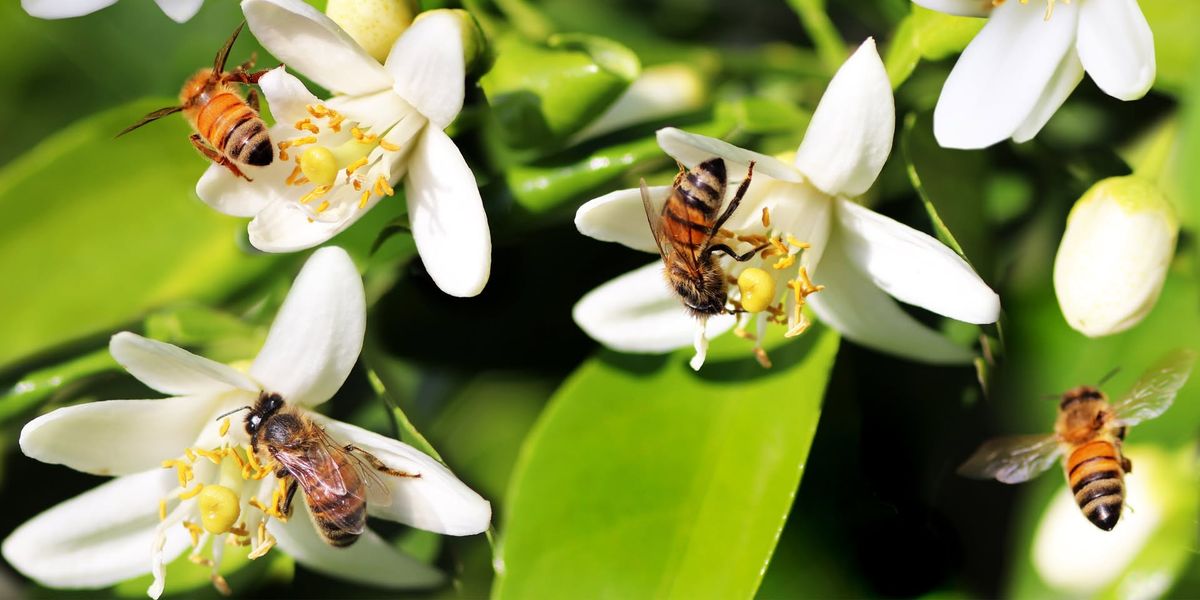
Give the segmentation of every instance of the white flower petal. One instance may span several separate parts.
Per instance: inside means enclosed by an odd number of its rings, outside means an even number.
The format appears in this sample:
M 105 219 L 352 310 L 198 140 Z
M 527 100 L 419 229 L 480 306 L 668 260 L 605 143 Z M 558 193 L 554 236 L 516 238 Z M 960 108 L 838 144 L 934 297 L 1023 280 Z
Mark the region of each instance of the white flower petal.
M 615 350 L 636 353 L 664 353 L 692 345 L 697 321 L 687 313 L 679 297 L 670 290 L 663 277 L 663 265 L 660 259 L 651 264 L 617 277 L 586 294 L 574 307 L 573 316 L 576 323 L 592 338 Z M 708 338 L 713 338 L 730 329 L 736 321 L 732 315 L 721 315 L 707 319 Z
M 368 128 L 376 132 L 385 131 L 403 119 L 412 116 L 424 120 L 408 103 L 388 89 L 372 94 L 357 96 L 336 96 L 326 101 L 325 105 L 345 116 L 348 120 L 361 123 L 363 128 Z M 384 138 L 389 138 L 395 134 L 388 130 Z M 407 128 L 415 125 L 406 125 Z
M 178 23 L 183 23 L 191 19 L 200 9 L 204 0 L 154 0 L 160 9 L 170 18 Z
M 48 587 L 61 588 L 100 588 L 147 573 L 150 569 L 150 552 L 158 523 L 158 502 L 177 485 L 174 470 L 156 469 L 114 479 L 51 508 L 18 527 L 3 543 L 2 552 L 7 562 L 23 574 Z M 182 526 L 169 529 L 163 555 L 169 560 L 181 554 L 188 546 L 188 535 Z
M 286 401 L 307 406 L 314 406 L 327 400 L 341 387 L 357 360 L 362 347 L 365 330 L 365 296 L 361 278 L 350 256 L 339 247 L 326 247 L 316 251 L 302 268 L 272 325 L 265 344 L 250 369 L 250 374 L 258 380 L 266 391 L 279 393 Z
M 321 12 L 300 0 L 243 0 L 242 7 L 248 26 L 262 45 L 273 55 L 287 65 L 330 91 L 351 94 L 365 94 L 388 88 L 392 83 L 391 78 L 381 65 L 338 26 Z
M 1073 51 L 1068 51 L 1052 77 L 1048 86 L 1025 121 L 1014 133 L 1012 137 L 1015 142 L 1022 143 L 1035 137 L 1066 100 L 1082 79 L 1084 70 L 1077 53 Z
M 616 242 L 636 250 L 654 253 L 659 252 L 651 231 L 643 206 L 640 189 L 628 189 L 613 192 L 587 202 L 578 209 L 574 221 L 579 232 L 595 239 L 610 242 Z M 648 187 L 656 216 L 660 211 L 672 188 L 668 186 Z
M 153 389 L 171 395 L 207 394 L 224 392 L 235 388 L 257 392 L 258 385 L 244 374 L 231 367 L 196 355 L 173 345 L 150 339 L 128 332 L 120 332 L 111 337 L 109 348 L 112 355 L 129 373 Z
M 265 177 L 258 173 L 252 174 L 253 182 L 248 182 L 232 174 L 227 167 L 211 163 L 196 184 L 196 195 L 206 204 L 221 213 L 237 217 L 253 217 L 272 203 L 281 200 L 277 187 L 268 182 L 279 181 L 277 177 L 269 175 Z M 291 164 L 276 159 L 267 169 L 282 165 L 285 169 L 291 170 Z M 249 168 L 242 172 L 250 173 Z
M 312 220 L 308 212 L 292 201 L 273 201 L 258 213 L 248 226 L 249 241 L 256 248 L 264 252 L 281 253 L 294 252 L 311 248 L 327 241 L 353 224 L 365 214 L 367 210 L 355 210 L 342 220 L 328 222 Z
M 294 135 L 298 131 L 290 126 L 301 119 L 310 117 L 307 106 L 321 103 L 300 80 L 286 71 L 285 67 L 281 66 L 270 70 L 260 78 L 258 84 L 276 122 L 287 127 Z
M 802 259 L 810 274 L 814 275 L 828 241 L 833 215 L 833 203 L 831 198 L 807 183 L 793 183 L 768 180 L 760 184 L 752 184 L 743 203 L 731 218 L 726 228 L 740 233 L 767 231 L 762 225 L 762 209 L 767 208 L 770 219 L 770 231 L 776 234 L 790 235 L 799 241 L 809 243 L 811 247 L 803 252 Z
M 304 508 L 297 507 L 292 517 L 285 523 L 274 520 L 268 521 L 268 530 L 277 538 L 278 548 L 309 569 L 335 578 L 354 581 L 387 588 L 407 588 L 432 587 L 442 582 L 444 578 L 440 572 L 395 549 L 372 531 L 366 530 L 353 545 L 345 548 L 335 548 L 324 541 L 315 530 L 307 503 L 299 502 Z
M 435 13 L 428 13 L 415 21 L 397 40 L 385 63 L 386 70 L 394 80 L 393 90 L 426 117 L 437 129 L 445 129 L 456 117 L 463 106 L 464 96 L 465 64 L 461 23 L 459 18 L 447 10 Z
M 755 161 L 755 176 L 765 175 L 772 178 L 786 181 L 799 182 L 804 181 L 804 174 L 791 165 L 773 157 L 743 149 L 723 141 L 705 136 L 690 133 L 674 128 L 664 128 L 657 131 L 658 144 L 666 153 L 689 169 L 704 161 L 718 156 L 726 161 L 727 179 L 728 185 L 735 185 L 745 178 L 749 161 Z
M 89 14 L 115 4 L 116 0 L 21 0 L 21 6 L 31 16 L 44 19 L 58 19 L 76 17 Z
M 1136 0 L 1090 0 L 1081 2 L 1077 45 L 1079 56 L 1087 72 L 1101 89 L 1111 96 L 1127 101 L 1141 98 L 1153 85 L 1156 73 L 1156 63 L 1153 34 Z
M 141 400 L 107 400 L 60 408 L 36 418 L 25 425 L 21 432 L 19 443 L 23 453 L 31 458 L 51 464 L 62 464 L 79 471 L 99 475 L 124 475 L 162 466 L 160 461 L 181 456 L 185 448 L 194 444 L 201 432 L 216 415 L 219 406 L 223 406 L 218 395 Z
M 958 364 L 971 362 L 973 356 L 972 352 L 955 344 L 937 332 L 920 323 L 906 313 L 889 297 L 856 270 L 842 250 L 835 237 L 823 256 L 820 283 L 826 286 L 823 290 L 808 297 L 808 304 L 821 321 L 840 332 L 845 338 L 869 348 L 926 363 L 937 364 Z
M 706 325 L 698 322 L 694 325 L 695 329 L 693 344 L 694 350 L 694 355 L 689 361 L 689 366 L 695 371 L 699 371 L 705 362 L 709 345 L 709 339 L 706 334 Z
M 795 164 L 819 189 L 831 195 L 858 196 L 869 189 L 879 174 L 891 150 L 895 126 L 895 107 L 889 78 L 876 49 L 874 40 L 869 38 L 842 66 L 830 83 L 817 108 L 796 155 Z
M 376 472 L 391 492 L 391 501 L 389 505 L 367 504 L 370 515 L 398 522 L 437 533 L 459 536 L 479 534 L 490 526 L 491 508 L 487 501 L 457 478 L 449 469 L 435 459 L 406 444 L 361 428 L 313 414 L 313 418 L 323 425 L 331 436 L 342 444 L 351 443 L 372 454 L 391 468 L 412 474 L 420 474 L 418 478 L 396 477 Z
M 880 288 L 897 299 L 961 321 L 978 324 L 991 323 L 998 319 L 1000 307 L 999 298 L 963 259 L 946 246 L 934 238 L 850 201 L 838 200 L 836 213 L 843 247 L 850 261 L 858 267 Z M 823 276 L 829 272 L 822 268 Z
M 994 7 L 993 0 L 913 0 L 914 4 L 943 13 L 960 16 L 977 17 L 988 16 Z
M 473 173 L 452 140 L 440 129 L 427 126 L 410 159 L 408 176 L 405 181 L 409 219 L 413 237 L 422 261 L 430 275 L 441 290 L 453 296 L 466 297 L 478 295 L 487 283 L 490 272 L 491 244 L 487 218 Z
M 1010 1 L 997 7 L 986 25 L 965 50 L 946 81 L 935 110 L 934 135 L 943 147 L 969 149 L 986 147 L 1008 138 L 1027 120 L 1045 91 L 1065 54 L 1072 49 L 1080 2 L 1056 3 L 1054 16 L 1048 22 L 1044 18 L 1045 4 Z

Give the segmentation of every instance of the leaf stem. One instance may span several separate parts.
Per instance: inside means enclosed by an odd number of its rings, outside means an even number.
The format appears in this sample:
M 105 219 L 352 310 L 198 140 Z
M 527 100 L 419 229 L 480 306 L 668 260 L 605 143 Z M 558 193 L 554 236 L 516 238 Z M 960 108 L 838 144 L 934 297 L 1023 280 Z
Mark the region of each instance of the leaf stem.
M 798 15 L 802 25 L 812 39 L 818 54 L 830 75 L 834 74 L 844 61 L 848 53 L 846 45 L 840 34 L 829 19 L 824 7 L 824 0 L 788 0 L 788 4 Z

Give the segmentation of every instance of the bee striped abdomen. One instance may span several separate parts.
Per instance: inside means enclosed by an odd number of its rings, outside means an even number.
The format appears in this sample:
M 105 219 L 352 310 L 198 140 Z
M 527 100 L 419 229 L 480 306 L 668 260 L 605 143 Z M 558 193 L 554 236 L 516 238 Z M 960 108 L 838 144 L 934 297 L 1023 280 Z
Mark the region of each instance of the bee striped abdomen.
M 1066 460 L 1068 481 L 1080 509 L 1089 520 L 1098 527 L 1107 531 L 1112 529 L 1116 524 L 1121 512 L 1124 494 L 1123 473 L 1119 451 L 1111 442 L 1104 440 L 1093 440 L 1074 449 Z
M 697 251 L 706 243 L 712 232 L 712 226 L 718 215 L 723 199 L 726 178 L 725 163 L 718 158 L 701 163 L 681 176 L 663 208 L 663 232 L 673 246 Z
M 366 516 L 366 503 L 353 498 L 331 496 L 322 499 L 310 498 L 309 504 L 314 520 L 319 526 L 322 537 L 333 546 L 344 547 L 353 544 L 361 534 L 362 526 L 357 531 L 345 529 L 339 525 L 338 520 L 365 524 Z
M 247 105 L 243 99 L 235 93 L 227 91 L 219 91 L 212 95 L 201 107 L 195 117 L 195 125 L 198 133 L 216 149 L 233 161 L 256 166 L 265 166 L 272 162 L 273 152 L 266 126 L 255 111 Z

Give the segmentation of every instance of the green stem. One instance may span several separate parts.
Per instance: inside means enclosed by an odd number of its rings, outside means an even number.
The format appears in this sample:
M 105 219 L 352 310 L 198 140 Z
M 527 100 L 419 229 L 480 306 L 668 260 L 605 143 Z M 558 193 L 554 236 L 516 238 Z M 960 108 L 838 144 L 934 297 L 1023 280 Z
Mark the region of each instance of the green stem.
M 824 0 L 788 0 L 788 4 L 798 15 L 804 28 L 812 39 L 818 54 L 830 75 L 836 72 L 846 58 L 848 53 L 846 45 L 840 34 L 829 19 L 824 6 Z
M 1134 174 L 1151 182 L 1158 183 L 1163 176 L 1174 150 L 1179 127 L 1177 116 L 1172 115 L 1159 125 L 1145 144 L 1135 155 Z

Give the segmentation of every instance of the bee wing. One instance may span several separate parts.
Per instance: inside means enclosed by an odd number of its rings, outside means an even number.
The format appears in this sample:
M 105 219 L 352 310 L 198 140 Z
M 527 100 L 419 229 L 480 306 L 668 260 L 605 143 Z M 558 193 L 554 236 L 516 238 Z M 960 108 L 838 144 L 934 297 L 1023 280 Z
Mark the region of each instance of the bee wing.
M 244 20 L 234 31 L 217 54 L 214 59 L 213 69 L 215 73 L 223 73 L 229 53 L 245 24 Z
M 183 110 L 183 106 L 173 106 L 158 109 L 144 116 L 137 122 L 118 133 L 115 137 L 120 137 L 138 128 L 156 120 L 169 115 Z
M 640 180 L 640 188 L 643 205 L 649 226 L 653 237 L 660 253 L 661 258 L 665 261 L 668 259 L 662 243 L 661 224 L 661 214 L 656 213 L 651 199 L 649 189 L 644 179 Z
M 1030 479 L 1046 470 L 1056 462 L 1062 451 L 1056 435 L 1028 435 L 997 438 L 987 441 L 965 462 L 957 469 L 957 473 L 967 477 L 979 479 L 994 479 L 1006 483 L 1019 483 Z
M 1185 349 L 1179 349 L 1169 353 L 1145 372 L 1126 395 L 1114 403 L 1113 409 L 1119 426 L 1129 426 L 1157 417 L 1170 407 L 1179 390 L 1188 379 L 1196 358 L 1196 352 Z
M 298 483 L 304 492 L 306 502 L 311 508 L 315 500 L 323 506 L 321 518 L 339 529 L 350 533 L 361 534 L 365 529 L 365 517 L 354 510 L 332 510 L 334 501 L 337 505 L 360 504 L 363 500 L 363 490 L 347 486 L 341 471 L 341 465 L 356 465 L 353 460 L 339 462 L 334 455 L 346 454 L 345 450 L 333 444 L 313 443 L 299 453 L 278 452 L 275 457 Z

